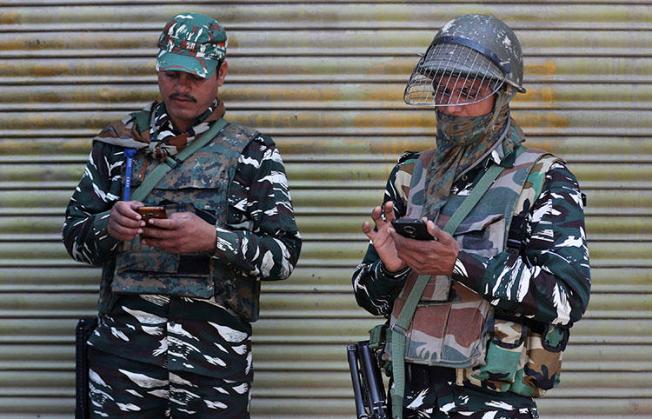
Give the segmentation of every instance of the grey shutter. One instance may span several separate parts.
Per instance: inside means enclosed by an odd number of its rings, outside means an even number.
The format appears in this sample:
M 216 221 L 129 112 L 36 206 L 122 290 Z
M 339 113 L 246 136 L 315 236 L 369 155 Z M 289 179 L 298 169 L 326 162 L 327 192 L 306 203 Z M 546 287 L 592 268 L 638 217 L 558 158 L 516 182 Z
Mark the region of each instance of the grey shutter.
M 90 146 L 90 139 L 104 124 L 140 107 L 158 94 L 154 73 L 154 45 L 163 23 L 176 12 L 194 11 L 214 15 L 226 25 L 230 38 L 230 74 L 222 93 L 230 117 L 274 136 L 287 165 L 295 206 L 305 242 L 300 265 L 288 281 L 263 284 L 262 320 L 255 325 L 254 418 L 352 418 L 353 408 L 344 344 L 364 337 L 367 329 L 378 322 L 355 305 L 349 279 L 367 244 L 359 226 L 380 199 L 387 174 L 401 151 L 426 149 L 433 144 L 433 112 L 409 108 L 402 103 L 402 90 L 418 54 L 424 51 L 438 27 L 453 16 L 470 12 L 493 13 L 514 27 L 524 46 L 528 94 L 514 101 L 515 117 L 526 131 L 530 145 L 552 151 L 568 161 L 588 196 L 587 225 L 593 268 L 593 293 L 587 317 L 573 329 L 560 386 L 539 402 L 543 417 L 652 417 L 652 139 L 652 9 L 648 1 L 613 2 L 601 1 L 494 2 L 481 5 L 462 2 L 353 2 L 247 1 L 207 2 L 86 0 L 36 1 L 0 1 L 0 417 L 71 417 L 74 404 L 74 325 L 77 317 L 94 313 L 99 271 L 69 260 L 59 238 L 65 205 L 82 171 Z

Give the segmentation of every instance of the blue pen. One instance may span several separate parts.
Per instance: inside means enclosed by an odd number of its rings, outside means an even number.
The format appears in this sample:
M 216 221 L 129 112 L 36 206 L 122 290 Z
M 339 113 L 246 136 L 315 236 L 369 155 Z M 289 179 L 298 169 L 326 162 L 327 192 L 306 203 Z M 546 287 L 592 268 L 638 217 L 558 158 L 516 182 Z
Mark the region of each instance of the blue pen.
M 123 201 L 129 201 L 131 198 L 131 187 L 133 159 L 136 153 L 136 149 L 132 148 L 126 148 L 124 152 L 125 152 L 125 179 L 123 193 Z

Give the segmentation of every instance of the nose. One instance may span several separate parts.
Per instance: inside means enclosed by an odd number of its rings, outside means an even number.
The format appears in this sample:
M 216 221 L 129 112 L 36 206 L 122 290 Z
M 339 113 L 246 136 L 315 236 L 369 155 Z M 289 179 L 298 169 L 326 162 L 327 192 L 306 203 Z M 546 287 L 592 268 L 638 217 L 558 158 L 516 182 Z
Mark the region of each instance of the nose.
M 191 84 L 191 80 L 190 76 L 182 72 L 176 80 L 176 91 L 180 93 L 188 92 L 190 90 Z

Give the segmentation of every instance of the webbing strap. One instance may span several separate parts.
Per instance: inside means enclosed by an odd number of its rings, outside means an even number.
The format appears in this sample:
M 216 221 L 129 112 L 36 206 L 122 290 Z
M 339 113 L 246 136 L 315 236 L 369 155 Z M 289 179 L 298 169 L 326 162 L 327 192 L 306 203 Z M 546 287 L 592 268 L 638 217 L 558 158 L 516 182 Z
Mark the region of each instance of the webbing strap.
M 399 314 L 398 318 L 391 331 L 391 346 L 393 389 L 391 396 L 392 402 L 392 418 L 397 419 L 403 419 L 403 402 L 405 390 L 405 356 L 406 334 L 421 296 L 430 279 L 431 275 L 419 275 Z M 462 203 L 455 213 L 450 217 L 443 230 L 452 236 L 459 225 L 469 214 L 502 171 L 503 167 L 493 164 L 485 173 Z
M 220 119 L 213 124 L 210 129 L 198 138 L 194 140 L 183 150 L 172 157 L 168 157 L 164 162 L 160 164 L 145 178 L 140 186 L 136 189 L 132 195 L 132 199 L 138 201 L 142 201 L 170 170 L 178 166 L 195 152 L 203 147 L 211 141 L 228 123 L 223 119 Z

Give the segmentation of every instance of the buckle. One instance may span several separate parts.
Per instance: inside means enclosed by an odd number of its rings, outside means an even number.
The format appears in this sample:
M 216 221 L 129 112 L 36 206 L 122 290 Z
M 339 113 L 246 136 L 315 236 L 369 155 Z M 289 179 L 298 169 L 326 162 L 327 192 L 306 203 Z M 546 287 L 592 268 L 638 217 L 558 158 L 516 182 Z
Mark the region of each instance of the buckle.
M 183 162 L 174 156 L 167 156 L 165 162 L 172 170 L 180 165 Z
M 397 323 L 394 323 L 390 328 L 391 331 L 401 334 L 402 336 L 406 336 L 407 332 L 407 329 L 401 326 Z

